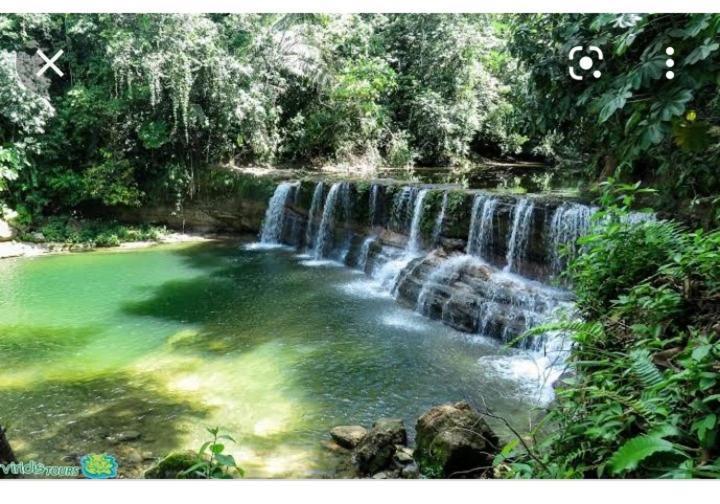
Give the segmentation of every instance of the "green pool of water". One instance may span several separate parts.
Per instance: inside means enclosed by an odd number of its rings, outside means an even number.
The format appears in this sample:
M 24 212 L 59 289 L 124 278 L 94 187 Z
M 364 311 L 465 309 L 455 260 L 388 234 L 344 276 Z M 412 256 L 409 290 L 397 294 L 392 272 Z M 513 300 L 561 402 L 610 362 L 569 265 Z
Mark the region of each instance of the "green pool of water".
M 504 351 L 488 341 L 456 332 L 399 306 L 376 292 L 358 272 L 335 266 L 307 267 L 289 251 L 247 251 L 235 244 L 206 243 L 121 252 L 101 252 L 0 261 L 0 423 L 9 426 L 10 439 L 20 459 L 62 464 L 82 453 L 111 452 L 119 458 L 121 475 L 138 475 L 143 467 L 137 455 L 161 455 L 176 449 L 198 448 L 206 438 L 206 426 L 220 426 L 239 441 L 228 448 L 251 477 L 310 477 L 331 474 L 333 461 L 321 443 L 330 428 L 340 424 L 368 424 L 382 416 L 404 417 L 409 427 L 431 405 L 467 398 L 509 418 L 519 429 L 527 429 L 534 397 L 526 383 L 513 374 L 514 357 L 502 362 L 508 369 L 489 364 Z M 106 438 L 128 430 L 142 433 L 140 440 L 116 444 Z

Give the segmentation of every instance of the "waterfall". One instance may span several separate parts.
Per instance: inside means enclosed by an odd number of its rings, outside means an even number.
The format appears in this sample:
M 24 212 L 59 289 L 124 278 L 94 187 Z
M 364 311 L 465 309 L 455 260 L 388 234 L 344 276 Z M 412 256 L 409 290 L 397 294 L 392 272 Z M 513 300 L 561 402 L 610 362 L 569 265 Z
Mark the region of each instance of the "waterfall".
M 474 197 L 470 226 L 466 251 L 467 253 L 487 260 L 493 241 L 493 221 L 498 201 L 497 199 L 483 194 L 479 194 Z
M 507 263 L 504 269 L 505 272 L 512 272 L 517 271 L 519 264 L 525 255 L 528 244 L 531 227 L 534 204 L 530 199 L 524 198 L 517 203 L 514 210 L 512 230 L 508 242 L 506 259 Z
M 371 245 L 375 242 L 376 238 L 375 236 L 370 236 L 364 240 L 360 250 L 357 263 L 357 267 L 365 273 L 368 260 Z
M 551 220 L 548 238 L 548 255 L 550 259 L 553 273 L 558 274 L 562 272 L 568 260 L 577 257 L 580 250 L 576 240 L 588 232 L 591 216 L 596 210 L 585 205 L 573 203 L 566 203 L 556 209 Z M 562 247 L 567 251 L 567 255 L 562 254 Z
M 326 197 L 319 228 L 313 254 L 316 259 L 321 259 L 329 253 L 332 246 L 335 235 L 335 225 L 337 209 L 339 200 L 345 223 L 346 230 L 350 219 L 350 185 L 346 182 L 335 182 L 330 188 Z M 349 245 L 349 236 L 346 236 L 345 242 L 345 246 Z M 347 254 L 347 248 L 343 254 Z
M 343 262 L 346 262 L 351 247 L 352 239 L 351 227 L 352 207 L 351 185 L 347 182 L 342 182 L 340 188 L 340 200 L 342 212 L 344 219 L 344 236 L 341 255 Z
M 439 244 L 440 236 L 442 232 L 446 214 L 449 196 L 449 192 L 446 191 L 443 195 L 443 197 L 440 211 L 437 216 L 433 232 L 433 245 Z
M 312 198 L 311 205 L 309 211 L 306 231 L 305 244 L 306 250 L 310 250 L 314 243 L 315 232 L 316 228 L 315 222 L 317 219 L 321 207 L 324 188 L 323 182 L 318 182 L 315 187 Z
M 451 190 L 443 189 L 441 205 L 430 205 L 438 211 L 431 216 L 425 212 L 429 191 L 438 190 L 431 187 L 404 186 L 398 189 L 372 184 L 367 195 L 368 215 L 359 223 L 353 216 L 353 187 L 348 181 L 329 184 L 317 182 L 309 205 L 306 230 L 302 232 L 302 222 L 295 222 L 298 193 L 292 193 L 296 184 L 280 183 L 270 200 L 262 229 L 262 243 L 287 242 L 291 225 L 304 235 L 305 248 L 316 259 L 333 258 L 352 259 L 351 263 L 373 279 L 360 281 L 375 295 L 394 298 L 401 304 L 412 307 L 421 315 L 436 319 L 456 329 L 485 336 L 523 347 L 525 351 L 507 356 L 495 356 L 487 362 L 511 373 L 517 372 L 516 364 L 537 367 L 541 373 L 558 373 L 568 350 L 568 341 L 563 333 L 550 331 L 537 336 L 518 339 L 527 330 L 551 320 L 557 310 L 566 309 L 572 318 L 572 295 L 565 289 L 554 288 L 523 276 L 545 274 L 545 265 L 539 263 L 538 244 L 545 248 L 548 268 L 557 273 L 563 268 L 566 257 L 557 252 L 565 248 L 571 257 L 581 252 L 576 240 L 587 232 L 594 209 L 580 204 L 567 202 L 557 206 L 554 202 L 518 197 L 513 206 L 506 204 L 507 198 L 479 192 L 473 197 L 465 254 L 456 252 L 454 246 L 426 255 L 423 251 L 423 227 L 432 226 L 431 238 L 433 249 L 448 232 L 449 223 L 465 217 L 454 215 L 450 203 Z M 549 212 L 542 234 L 535 226 L 537 212 Z M 505 268 L 497 269 L 497 251 L 502 245 L 505 240 Z M 364 227 L 368 235 L 356 241 L 351 238 Z M 394 194 L 392 205 L 385 206 L 384 194 Z M 543 238 L 543 245 L 530 241 Z M 405 245 L 400 234 L 408 237 Z
M 402 233 L 408 232 L 408 218 L 410 206 L 411 206 L 417 193 L 417 189 L 409 186 L 404 186 L 401 191 L 394 196 L 392 209 L 390 216 L 390 226 L 395 231 Z
M 428 302 L 433 291 L 438 285 L 447 285 L 457 280 L 463 268 L 464 268 L 477 259 L 468 255 L 458 255 L 450 258 L 444 261 L 432 271 L 426 280 L 423 284 L 417 299 L 416 307 L 416 311 L 423 315 L 428 315 Z
M 270 200 L 267 208 L 262 226 L 260 243 L 269 244 L 280 243 L 282 235 L 285 218 L 285 206 L 292 189 L 297 185 L 295 183 L 283 182 L 277 186 L 273 195 Z
M 416 254 L 422 249 L 421 238 L 421 226 L 424 210 L 424 200 L 429 191 L 423 188 L 416 196 L 414 206 L 411 225 L 410 234 L 406 249 L 409 253 Z
M 380 215 L 380 211 L 379 207 L 380 201 L 380 184 L 372 184 L 369 196 L 369 224 L 371 228 L 378 224 L 378 222 Z

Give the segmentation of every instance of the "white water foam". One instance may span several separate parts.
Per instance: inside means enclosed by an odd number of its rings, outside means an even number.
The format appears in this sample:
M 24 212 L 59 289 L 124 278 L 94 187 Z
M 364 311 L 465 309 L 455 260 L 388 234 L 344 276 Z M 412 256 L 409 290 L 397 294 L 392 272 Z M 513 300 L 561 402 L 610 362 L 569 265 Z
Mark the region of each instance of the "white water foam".
M 243 250 L 250 251 L 257 251 L 276 250 L 280 249 L 285 250 L 294 250 L 293 246 L 289 246 L 281 243 L 272 243 L 254 242 L 246 244 L 241 247 Z
M 420 315 L 409 311 L 402 311 L 383 316 L 380 320 L 385 325 L 399 329 L 415 332 L 424 332 L 429 330 L 429 325 L 427 320 Z
M 562 369 L 555 366 L 549 357 L 538 356 L 528 352 L 519 352 L 512 356 L 495 355 L 482 356 L 478 361 L 478 367 L 483 368 L 491 368 L 493 372 L 501 377 L 519 385 L 518 394 L 524 398 L 536 401 L 538 405 L 547 405 L 554 399 L 554 391 L 552 385 L 562 374 Z
M 338 286 L 340 290 L 349 295 L 359 298 L 366 299 L 377 298 L 392 299 L 391 293 L 379 282 L 368 279 L 363 279 L 342 284 Z
M 325 259 L 308 259 L 299 261 L 299 264 L 309 267 L 346 267 L 343 263 L 335 260 Z

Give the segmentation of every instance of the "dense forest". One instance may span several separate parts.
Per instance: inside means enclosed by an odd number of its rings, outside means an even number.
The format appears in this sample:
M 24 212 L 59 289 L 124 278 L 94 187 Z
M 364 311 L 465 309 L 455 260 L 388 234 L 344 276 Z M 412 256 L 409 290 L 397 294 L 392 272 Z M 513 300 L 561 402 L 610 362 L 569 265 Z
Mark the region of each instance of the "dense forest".
M 707 225 L 718 188 L 717 163 L 719 156 L 719 15 L 343 15 L 24 15 L 0 17 L 0 80 L 0 197 L 28 220 L 93 205 L 140 205 L 158 191 L 181 199 L 193 193 L 193 179 L 207 167 L 221 163 L 319 165 L 343 162 L 361 170 L 378 166 L 466 166 L 488 157 L 540 159 L 562 167 L 582 170 L 590 181 L 615 176 L 661 188 L 660 207 L 698 209 Z M 65 78 L 53 80 L 46 98 L 26 91 L 14 76 L 14 52 L 41 47 L 63 47 Z M 574 82 L 567 77 L 568 48 L 585 43 L 606 48 L 604 78 Z M 674 46 L 677 78 L 667 80 L 665 46 Z
M 308 170 L 340 165 L 353 175 L 371 174 L 378 168 L 440 167 L 446 171 L 483 170 L 487 160 L 541 162 L 553 173 L 578 172 L 600 208 L 589 233 L 578 241 L 583 253 L 573 258 L 564 275 L 574 291 L 583 321 L 555 321 L 532 331 L 565 330 L 575 335 L 570 371 L 558 386 L 556 399 L 541 425 L 510 443 L 494 458 L 495 477 L 720 477 L 720 324 L 720 41 L 720 14 L 424 15 L 419 14 L 263 15 L 54 15 L 0 15 L 0 217 L 11 214 L 28 239 L 37 228 L 66 239 L 68 218 L 97 217 L 114 208 L 140 207 L 160 197 L 180 205 L 193 198 L 202 175 L 221 166 L 275 166 Z M 39 48 L 65 49 L 60 65 L 66 77 L 52 80 L 44 95 L 28 91 L 16 78 L 15 56 Z M 573 81 L 568 75 L 568 51 L 579 44 L 603 48 L 602 77 Z M 630 210 L 650 206 L 660 218 L 633 222 Z

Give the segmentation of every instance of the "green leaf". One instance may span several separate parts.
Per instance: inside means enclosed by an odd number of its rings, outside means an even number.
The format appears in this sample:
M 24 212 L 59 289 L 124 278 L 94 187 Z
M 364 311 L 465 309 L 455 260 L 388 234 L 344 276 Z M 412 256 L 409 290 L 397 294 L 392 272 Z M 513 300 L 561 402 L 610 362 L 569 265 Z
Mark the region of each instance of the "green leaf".
M 199 462 L 198 462 L 187 469 L 182 471 L 177 474 L 183 475 L 187 475 L 193 473 L 199 469 L 204 468 L 207 466 L 207 462 L 203 461 Z
M 231 441 L 237 444 L 237 441 L 231 436 L 227 434 L 223 434 L 225 435 L 221 435 L 216 439 L 223 439 Z
M 692 428 L 693 430 L 697 431 L 698 439 L 703 443 L 706 439 L 707 433 L 715 427 L 717 422 L 717 416 L 714 414 L 710 414 L 699 420 L 693 423 Z
M 622 109 L 625 105 L 628 99 L 633 96 L 631 91 L 624 89 L 617 94 L 607 93 L 601 97 L 601 103 L 604 103 L 599 112 L 599 122 L 603 123 L 617 111 Z
M 609 463 L 612 473 L 617 474 L 634 470 L 642 460 L 656 453 L 663 452 L 670 452 L 675 451 L 673 443 L 664 439 L 643 435 L 631 439 L 622 445 L 611 457 Z
M 720 44 L 716 42 L 712 42 L 709 38 L 704 40 L 704 44 L 699 46 L 689 54 L 685 60 L 685 65 L 691 65 L 696 63 L 705 59 L 713 52 L 720 48 Z
M 704 359 L 710 352 L 712 348 L 712 345 L 703 345 L 698 347 L 694 349 L 691 355 L 692 359 L 696 361 L 700 361 Z
M 211 452 L 216 455 L 222 453 L 225 447 L 223 444 L 217 443 L 213 443 L 210 447 Z
M 676 116 L 681 116 L 684 112 L 686 107 L 686 103 L 693 99 L 693 94 L 691 90 L 685 89 L 680 89 L 669 95 L 664 96 L 662 100 L 652 105 L 651 111 L 655 117 L 659 116 L 662 121 L 667 121 Z
M 204 455 L 205 452 L 209 445 L 213 443 L 210 441 L 206 441 L 208 442 L 204 442 L 198 452 L 200 456 Z
M 644 386 L 649 387 L 653 387 L 663 382 L 663 376 L 652 361 L 649 352 L 646 350 L 635 350 L 630 353 L 631 365 L 631 369 L 633 373 Z
M 218 463 L 224 466 L 231 467 L 235 467 L 236 463 L 233 457 L 233 456 L 225 454 L 217 454 L 215 457 Z

